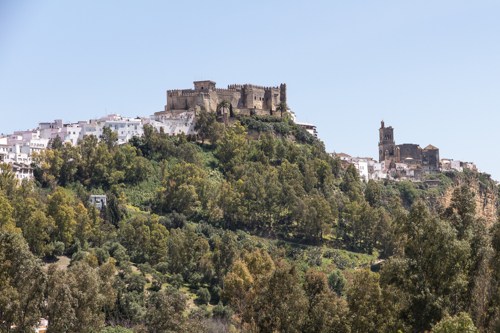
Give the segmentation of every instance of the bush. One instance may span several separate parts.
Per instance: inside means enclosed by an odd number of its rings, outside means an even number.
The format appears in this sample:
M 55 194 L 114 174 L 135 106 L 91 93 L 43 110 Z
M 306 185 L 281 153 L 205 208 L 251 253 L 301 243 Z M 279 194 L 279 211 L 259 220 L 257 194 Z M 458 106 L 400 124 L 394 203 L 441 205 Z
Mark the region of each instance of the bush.
M 229 320 L 233 314 L 231 309 L 229 307 L 225 306 L 220 302 L 213 308 L 212 314 L 213 318 L 225 320 Z
M 60 256 L 64 253 L 65 247 L 64 243 L 59 241 L 58 241 L 51 243 L 52 250 L 51 252 L 52 256 Z
M 161 262 L 156 265 L 155 264 L 155 269 L 159 272 L 163 274 L 167 274 L 168 272 L 168 268 L 169 266 L 167 262 Z
M 346 281 L 341 271 L 339 270 L 335 270 L 335 271 L 328 275 L 328 282 L 330 289 L 336 293 L 337 295 L 341 296 L 343 293 Z
M 210 291 L 209 293 L 208 289 L 203 287 L 204 288 L 200 288 L 197 292 L 198 299 L 196 300 L 201 304 L 205 304 L 205 305 L 209 303 L 211 298 Z
M 94 254 L 98 261 L 99 265 L 101 265 L 106 262 L 109 258 L 110 256 L 108 251 L 102 248 L 97 248 L 95 249 L 94 250 Z
M 174 288 L 179 289 L 182 285 L 184 282 L 184 280 L 181 274 L 174 274 L 169 278 L 169 282 Z

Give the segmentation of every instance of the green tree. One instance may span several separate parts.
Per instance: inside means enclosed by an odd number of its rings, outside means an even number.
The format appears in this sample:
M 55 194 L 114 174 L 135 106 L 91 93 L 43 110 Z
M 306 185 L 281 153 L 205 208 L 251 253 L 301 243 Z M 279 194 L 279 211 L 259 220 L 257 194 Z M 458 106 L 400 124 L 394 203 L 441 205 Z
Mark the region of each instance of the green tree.
M 31 332 L 32 328 L 38 321 L 42 315 L 43 299 L 46 280 L 46 275 L 40 262 L 31 254 L 25 241 L 22 236 L 18 233 L 0 231 L 0 332 L 11 332 L 11 326 L 16 325 L 15 332 Z
M 342 181 L 340 185 L 341 190 L 346 193 L 351 201 L 361 201 L 362 193 L 361 184 L 358 172 L 353 164 L 349 164 L 349 165 L 342 177 Z
M 304 286 L 306 296 L 308 299 L 308 310 L 306 320 L 303 327 L 302 332 L 307 333 L 336 332 L 340 333 L 345 332 L 350 332 L 350 325 L 349 310 L 347 304 L 344 299 L 338 297 L 329 289 L 327 279 L 324 273 L 310 269 L 306 274 Z
M 477 223 L 476 214 L 476 208 L 475 195 L 467 185 L 463 185 L 458 187 L 453 191 L 451 203 L 444 213 L 445 218 L 447 218 L 457 230 L 459 239 L 463 239 L 465 238 L 470 239 L 472 236 L 473 226 Z
M 373 207 L 376 207 L 380 205 L 382 200 L 382 192 L 381 194 L 382 189 L 379 183 L 371 179 L 370 179 L 367 184 L 364 192 L 366 201 Z
M 236 125 L 225 130 L 215 152 L 216 157 L 219 159 L 219 162 L 224 171 L 229 171 L 233 169 L 237 165 L 241 164 L 244 158 L 244 154 L 246 145 L 246 132 L 243 126 L 236 124 Z
M 403 325 L 397 319 L 399 309 L 401 300 L 399 296 L 396 297 L 382 289 L 379 283 L 379 275 L 363 268 L 355 271 L 347 289 L 346 296 L 352 318 L 352 332 L 396 332 L 400 329 L 404 329 Z
M 120 243 L 127 249 L 133 262 L 140 263 L 148 262 L 154 265 L 161 261 L 165 261 L 167 256 L 167 242 L 169 234 L 167 229 L 159 223 L 158 219 L 144 214 L 140 214 L 132 217 L 121 222 L 118 234 L 119 234 Z
M 464 312 L 460 312 L 457 316 L 451 317 L 447 317 L 443 318 L 440 322 L 435 325 L 432 330 L 433 333 L 477 333 L 479 332 L 472 321 L 469 315 Z
M 56 226 L 55 236 L 55 240 L 63 242 L 67 247 L 73 243 L 77 224 L 76 215 L 73 207 L 74 205 L 74 199 L 68 191 L 61 187 L 58 187 L 53 194 L 48 196 L 47 215 L 53 219 Z
M 381 271 L 383 283 L 393 285 L 406 295 L 409 305 L 407 315 L 415 330 L 420 330 L 430 329 L 430 325 L 440 320 L 445 313 L 457 313 L 465 309 L 467 301 L 468 274 L 470 262 L 470 247 L 468 242 L 458 240 L 454 229 L 447 223 L 431 215 L 428 210 L 422 202 L 418 202 L 413 205 L 403 231 L 407 240 L 404 246 L 404 255 L 395 256 L 385 263 Z
M 333 226 L 333 215 L 330 206 L 323 196 L 316 194 L 305 196 L 302 200 L 298 200 L 294 215 L 297 217 L 297 222 L 301 230 L 300 233 L 307 242 L 314 244 L 320 244 L 323 240 L 323 235 L 329 233 Z
M 158 192 L 154 204 L 154 209 L 159 213 L 171 213 L 175 211 L 184 215 L 189 216 L 197 212 L 201 204 L 199 192 L 206 181 L 207 174 L 205 170 L 198 166 L 190 163 L 181 162 L 176 164 L 169 169 L 165 171 L 162 188 Z
M 100 138 L 102 140 L 109 150 L 112 150 L 117 144 L 118 140 L 118 136 L 117 132 L 113 131 L 109 126 L 104 126 Z
M 15 191 L 18 182 L 13 171 L 12 172 L 12 167 L 8 164 L 4 163 L 0 163 L 0 190 L 3 190 L 4 192 L 7 196 L 11 196 Z
M 13 217 L 14 210 L 8 199 L 4 194 L 3 191 L 0 191 L 0 231 L 15 232 L 21 231 L 17 227 L 16 229 L 15 221 Z
M 227 100 L 222 100 L 217 106 L 217 116 L 221 118 L 226 125 L 228 118 L 230 115 L 229 113 L 231 105 Z
M 260 332 L 300 332 L 306 318 L 303 309 L 307 307 L 307 300 L 301 287 L 299 275 L 295 267 L 284 261 L 280 261 L 276 264 L 276 268 L 266 284 L 259 288 L 256 301 L 254 317 L 258 328 Z
M 90 267 L 85 261 L 80 261 L 70 266 L 67 271 L 59 270 L 54 265 L 50 267 L 48 272 L 47 305 L 49 320 L 48 332 L 88 332 L 97 331 L 104 326 L 104 315 L 103 308 L 109 307 L 113 305 L 115 301 L 115 295 L 112 289 L 114 274 L 113 269 L 109 270 L 110 267 L 106 266 L 100 271 L 99 269 Z
M 207 110 L 202 110 L 197 116 L 195 126 L 195 130 L 197 131 L 197 135 L 203 145 L 206 139 L 213 141 L 210 143 L 215 144 L 218 136 L 220 129 L 217 125 L 215 113 L 206 111 Z
M 153 333 L 161 332 L 170 333 L 182 332 L 186 330 L 186 319 L 183 315 L 186 305 L 185 297 L 174 289 L 168 289 L 151 294 L 148 300 L 147 310 L 145 320 L 148 332 Z
M 47 217 L 43 210 L 39 210 L 32 213 L 24 224 L 23 230 L 23 234 L 30 247 L 31 251 L 36 255 L 42 257 L 52 254 L 51 237 L 55 229 L 55 223 L 51 217 Z
M 286 103 L 287 102 L 280 102 L 280 104 L 276 107 L 276 111 L 279 111 L 280 113 L 280 117 L 283 118 L 283 113 L 286 113 L 288 111 L 288 107 Z

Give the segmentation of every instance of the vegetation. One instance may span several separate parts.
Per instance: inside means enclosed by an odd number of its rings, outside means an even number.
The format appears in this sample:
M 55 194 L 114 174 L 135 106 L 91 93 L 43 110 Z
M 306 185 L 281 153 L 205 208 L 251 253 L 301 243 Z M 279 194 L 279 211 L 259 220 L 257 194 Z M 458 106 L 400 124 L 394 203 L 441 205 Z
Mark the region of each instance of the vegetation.
M 37 156 L 36 181 L 18 184 L 6 165 L 0 174 L 0 332 L 28 332 L 42 316 L 49 319 L 49 332 L 422 332 L 495 332 L 500 325 L 500 223 L 489 227 L 476 213 L 475 201 L 467 182 L 479 182 L 481 190 L 499 191 L 487 176 L 469 173 L 439 175 L 442 184 L 437 188 L 409 182 L 361 182 L 353 166 L 345 166 L 325 152 L 324 145 L 285 117 L 230 117 L 231 127 L 218 123 L 214 114 L 200 112 L 196 137 L 170 136 L 146 126 L 144 136 L 118 146 L 116 135 L 107 129 L 101 138 L 87 137 L 75 147 L 54 140 L 51 148 Z M 89 194 L 107 194 L 107 205 L 100 211 L 88 203 Z M 453 184 L 458 184 L 448 207 L 441 207 L 439 199 Z M 72 258 L 68 267 L 60 264 L 61 256 Z

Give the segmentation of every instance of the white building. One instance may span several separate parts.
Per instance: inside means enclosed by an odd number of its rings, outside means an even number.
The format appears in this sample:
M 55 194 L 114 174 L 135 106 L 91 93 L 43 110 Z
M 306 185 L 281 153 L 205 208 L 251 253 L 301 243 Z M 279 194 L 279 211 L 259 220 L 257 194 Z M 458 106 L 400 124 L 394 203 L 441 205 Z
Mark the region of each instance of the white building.
M 7 158 L 9 151 L 8 138 L 6 137 L 1 137 L 0 140 L 0 162 L 2 162 Z
M 81 127 L 79 123 L 71 124 L 63 124 L 61 120 L 56 120 L 51 123 L 40 123 L 38 129 L 40 132 L 40 137 L 45 139 L 54 140 L 57 136 L 64 142 L 70 142 L 73 146 L 77 144 L 80 137 Z
M 459 160 L 447 159 L 446 158 L 440 160 L 441 168 L 442 171 L 456 171 L 461 172 L 465 169 L 468 169 L 477 171 L 477 168 L 475 164 L 471 162 L 463 162 Z
M 355 161 L 354 160 L 354 165 L 358 171 L 361 179 L 365 181 L 366 182 L 368 181 L 370 177 L 369 178 L 368 161 L 365 159 L 359 159 Z
M 93 119 L 86 122 L 81 121 L 77 124 L 80 129 L 79 136 L 80 141 L 85 135 L 93 135 L 98 138 L 102 135 L 104 127 L 107 127 L 114 131 L 118 136 L 118 144 L 124 144 L 134 137 L 139 137 L 143 135 L 143 121 L 139 118 L 127 118 L 116 114 L 112 114 L 98 119 Z
M 196 121 L 196 115 L 195 111 L 186 111 L 178 112 L 158 112 L 154 114 L 151 118 L 143 118 L 144 124 L 150 125 L 157 130 L 165 133 L 169 135 L 177 135 L 183 133 L 187 135 L 192 135 L 196 134 L 195 127 Z

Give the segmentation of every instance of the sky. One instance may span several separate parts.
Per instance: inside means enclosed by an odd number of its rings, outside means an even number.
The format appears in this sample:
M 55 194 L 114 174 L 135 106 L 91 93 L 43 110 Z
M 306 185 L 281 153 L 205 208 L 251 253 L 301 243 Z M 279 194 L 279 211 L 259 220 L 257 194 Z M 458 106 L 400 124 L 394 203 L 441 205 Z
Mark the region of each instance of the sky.
M 88 0 L 72 1 L 0 0 L 0 134 L 36 127 L 39 122 L 60 119 L 71 122 L 117 113 L 126 116 L 146 116 L 163 109 L 166 102 L 165 90 L 191 88 L 194 80 L 214 80 L 220 88 L 237 82 L 271 86 L 287 83 L 287 103 L 301 121 L 316 124 L 321 138 L 330 152 L 343 152 L 356 156 L 378 157 L 378 130 L 381 120 L 394 129 L 396 143 L 416 143 L 424 147 L 431 143 L 439 148 L 441 157 L 475 162 L 481 170 L 500 180 L 500 154 L 497 145 L 500 139 L 500 0 L 342 1 L 338 0 L 318 1 L 233 1 L 168 1 Z

